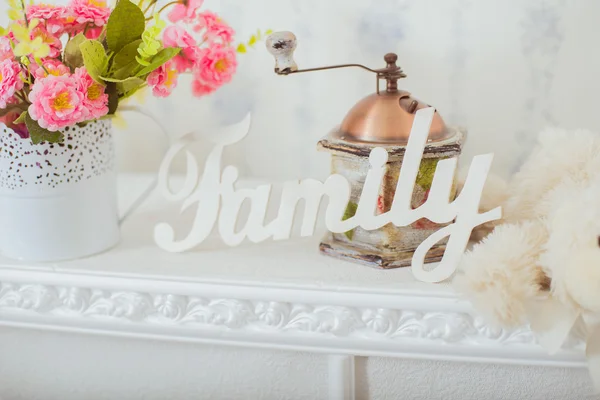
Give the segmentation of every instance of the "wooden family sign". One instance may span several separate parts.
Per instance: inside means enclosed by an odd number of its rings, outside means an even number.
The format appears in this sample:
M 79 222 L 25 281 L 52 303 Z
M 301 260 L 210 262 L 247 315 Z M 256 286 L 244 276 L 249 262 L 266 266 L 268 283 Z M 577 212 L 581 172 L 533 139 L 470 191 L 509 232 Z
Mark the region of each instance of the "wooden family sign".
M 171 252 L 182 252 L 200 245 L 217 226 L 219 235 L 227 245 L 236 246 L 246 239 L 255 243 L 269 239 L 282 240 L 290 238 L 297 206 L 301 199 L 305 201 L 300 236 L 310 236 L 314 234 L 321 201 L 326 195 L 328 199 L 325 216 L 327 230 L 335 233 L 346 232 L 359 226 L 366 230 L 378 229 L 389 223 L 399 226 L 406 226 L 422 218 L 441 224 L 449 224 L 434 233 L 419 245 L 412 258 L 412 272 L 417 279 L 427 282 L 440 282 L 450 277 L 455 271 L 468 243 L 473 227 L 501 217 L 501 207 L 479 214 L 479 205 L 483 189 L 493 158 L 493 154 L 479 155 L 474 157 L 462 190 L 454 201 L 449 202 L 458 159 L 439 160 L 427 201 L 415 210 L 411 206 L 412 194 L 434 112 L 434 108 L 425 108 L 416 113 L 391 208 L 388 212 L 376 214 L 378 193 L 385 170 L 388 154 L 383 148 L 374 148 L 369 155 L 370 168 L 367 174 L 355 215 L 347 219 L 342 218 L 350 197 L 350 185 L 346 178 L 338 174 L 331 175 L 323 182 L 311 178 L 284 182 L 278 214 L 270 222 L 265 221 L 272 189 L 272 184 L 260 185 L 252 189 L 235 189 L 239 169 L 231 165 L 221 168 L 221 159 L 224 148 L 242 140 L 248 133 L 250 126 L 250 115 L 221 135 L 206 160 L 201 175 L 197 159 L 185 148 L 192 143 L 191 137 L 183 137 L 171 146 L 162 162 L 159 172 L 159 189 L 168 201 L 182 202 L 181 212 L 196 205 L 196 213 L 192 228 L 182 240 L 176 240 L 174 229 L 169 223 L 163 222 L 155 226 L 154 237 L 158 247 Z M 187 172 L 182 189 L 174 193 L 170 188 L 169 177 L 172 162 L 181 151 L 186 151 Z M 448 241 L 444 255 L 440 263 L 432 269 L 424 269 L 425 255 L 434 244 L 447 237 Z M 250 212 L 242 228 L 236 232 L 241 206 L 246 201 L 250 201 Z

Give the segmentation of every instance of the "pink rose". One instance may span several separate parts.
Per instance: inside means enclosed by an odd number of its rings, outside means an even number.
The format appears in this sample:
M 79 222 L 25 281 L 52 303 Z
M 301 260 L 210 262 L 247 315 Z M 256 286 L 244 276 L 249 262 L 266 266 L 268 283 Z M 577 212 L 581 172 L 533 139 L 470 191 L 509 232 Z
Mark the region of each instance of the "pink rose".
M 92 119 L 97 119 L 107 114 L 109 110 L 108 107 L 108 94 L 105 93 L 103 86 L 93 80 L 84 67 L 81 67 L 76 69 L 73 75 L 77 82 L 79 91 L 84 94 L 83 103 L 83 107 L 85 114 L 85 120 Z
M 93 23 L 96 26 L 104 26 L 107 22 L 111 12 L 110 8 L 107 7 L 105 0 L 72 0 L 68 7 L 70 14 L 74 17 L 74 21 L 79 24 L 85 24 L 89 22 Z
M 177 85 L 178 72 L 173 62 L 169 61 L 148 75 L 147 82 L 152 89 L 153 94 L 158 97 L 166 97 L 170 95 L 172 91 Z
M 195 78 L 192 82 L 192 91 L 194 95 L 195 96 L 199 97 L 210 94 L 216 90 L 216 87 L 214 87 L 207 85 L 201 81 Z
M 29 5 L 26 10 L 28 21 L 35 18 L 44 21 L 46 27 L 49 32 L 55 34 L 63 29 L 63 21 L 67 15 L 67 11 L 65 7 L 43 4 Z
M 6 36 L 1 36 L 0 39 L 0 61 L 2 61 L 8 59 L 13 59 L 14 55 L 12 50 L 11 43 L 10 39 Z
M 221 18 L 216 14 L 210 11 L 205 11 L 198 14 L 197 19 L 198 17 L 198 22 L 194 27 L 194 31 L 199 31 L 203 29 L 209 29 L 216 25 L 222 24 Z
M 6 108 L 7 104 L 14 102 L 14 97 L 15 93 L 23 88 L 24 84 L 21 78 L 22 68 L 21 70 L 20 64 L 8 59 L 0 62 L 0 108 Z
M 203 37 L 204 40 L 212 40 L 219 39 L 224 43 L 232 43 L 235 31 L 228 25 L 217 15 L 209 11 L 206 11 L 198 14 L 198 22 L 193 28 L 195 32 L 200 32 L 201 30 L 205 30 Z
M 195 17 L 196 12 L 202 5 L 204 0 L 183 0 L 181 4 L 176 4 L 168 15 L 169 20 L 174 23 L 183 20 L 186 22 L 191 22 Z
M 235 30 L 226 24 L 221 24 L 219 25 L 215 25 L 204 34 L 204 40 L 213 40 L 220 39 L 223 43 L 228 44 L 234 41 Z
M 194 38 L 184 29 L 179 26 L 175 25 L 171 25 L 166 28 L 163 33 L 163 45 L 166 47 L 178 47 L 183 48 L 195 46 L 196 42 Z
M 37 121 L 40 126 L 51 131 L 56 131 L 65 127 L 84 121 L 86 116 L 83 105 L 84 99 L 84 94 L 78 90 L 78 84 L 77 80 L 70 76 L 65 75 L 57 76 L 50 75 L 42 79 L 36 80 L 29 95 L 29 99 L 31 103 L 28 110 L 31 118 Z
M 220 44 L 213 43 L 213 45 L 203 51 L 200 58 L 194 67 L 194 75 L 196 80 L 199 80 L 206 85 L 217 88 L 226 83 L 230 82 L 237 67 L 236 53 L 234 49 L 230 47 L 226 47 Z
M 178 47 L 182 49 L 182 51 L 172 59 L 176 68 L 179 73 L 185 72 L 191 69 L 198 58 L 197 56 L 199 49 L 196 45 L 195 39 L 184 29 L 178 26 L 173 25 L 166 28 L 163 34 L 163 45 L 166 47 Z
M 43 67 L 33 63 L 29 66 L 35 79 L 40 79 L 45 77 L 48 75 L 52 75 L 57 76 L 70 74 L 70 69 L 65 65 L 59 61 L 55 59 L 47 59 L 42 62 Z
M 85 37 L 89 39 L 97 39 L 100 35 L 102 33 L 103 27 L 95 27 L 91 28 L 88 28 L 86 32 L 85 33 Z

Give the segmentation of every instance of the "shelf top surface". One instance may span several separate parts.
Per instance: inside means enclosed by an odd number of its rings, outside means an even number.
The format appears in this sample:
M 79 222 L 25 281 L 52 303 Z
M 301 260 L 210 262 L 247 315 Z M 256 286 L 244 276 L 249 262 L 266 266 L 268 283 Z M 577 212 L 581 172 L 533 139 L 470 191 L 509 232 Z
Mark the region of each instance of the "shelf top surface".
M 163 280 L 210 283 L 228 283 L 255 286 L 275 286 L 390 293 L 396 293 L 454 297 L 454 291 L 448 283 L 432 284 L 419 282 L 414 279 L 409 268 L 382 270 L 329 257 L 321 254 L 317 248 L 323 230 L 311 237 L 302 238 L 297 235 L 290 240 L 278 241 L 269 240 L 256 244 L 246 242 L 236 247 L 226 246 L 216 234 L 194 249 L 181 253 L 170 253 L 158 247 L 153 241 L 153 227 L 160 222 L 168 222 L 173 224 L 178 237 L 186 235 L 194 215 L 194 207 L 182 214 L 178 210 L 180 204 L 168 203 L 155 190 L 150 197 L 122 224 L 122 241 L 114 248 L 101 254 L 81 259 L 54 263 L 29 263 L 0 258 L 0 268 L 16 268 L 49 272 L 159 279 Z M 120 206 L 125 209 L 149 186 L 153 178 L 148 175 L 125 175 L 119 178 Z

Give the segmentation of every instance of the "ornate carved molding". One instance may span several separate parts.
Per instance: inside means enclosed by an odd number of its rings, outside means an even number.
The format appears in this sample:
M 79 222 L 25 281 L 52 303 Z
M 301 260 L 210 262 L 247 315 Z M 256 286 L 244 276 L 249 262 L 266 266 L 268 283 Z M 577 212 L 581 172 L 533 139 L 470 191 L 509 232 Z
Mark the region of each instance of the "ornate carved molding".
M 160 326 L 179 326 L 203 328 L 228 328 L 232 330 L 257 332 L 268 334 L 303 333 L 325 337 L 337 337 L 370 340 L 423 340 L 429 342 L 453 344 L 510 346 L 515 345 L 536 345 L 536 339 L 528 328 L 511 331 L 491 327 L 478 318 L 468 313 L 432 311 L 426 312 L 368 307 L 353 307 L 329 305 L 314 305 L 298 303 L 273 301 L 256 301 L 228 298 L 210 298 L 160 293 L 156 294 L 130 291 L 114 291 L 90 288 L 11 283 L 3 282 L 0 286 L 0 311 L 9 311 L 36 315 L 53 316 L 66 318 L 123 321 L 130 323 Z M 580 345 L 578 341 L 573 341 L 569 346 L 576 347 Z

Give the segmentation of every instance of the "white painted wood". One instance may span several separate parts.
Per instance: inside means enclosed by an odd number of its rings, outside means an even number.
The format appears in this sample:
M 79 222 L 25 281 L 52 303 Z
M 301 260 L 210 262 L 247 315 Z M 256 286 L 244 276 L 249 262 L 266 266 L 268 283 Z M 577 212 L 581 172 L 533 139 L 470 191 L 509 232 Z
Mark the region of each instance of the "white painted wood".
M 329 400 L 355 400 L 356 397 L 355 392 L 355 357 L 346 355 L 330 355 L 328 358 L 329 395 Z

